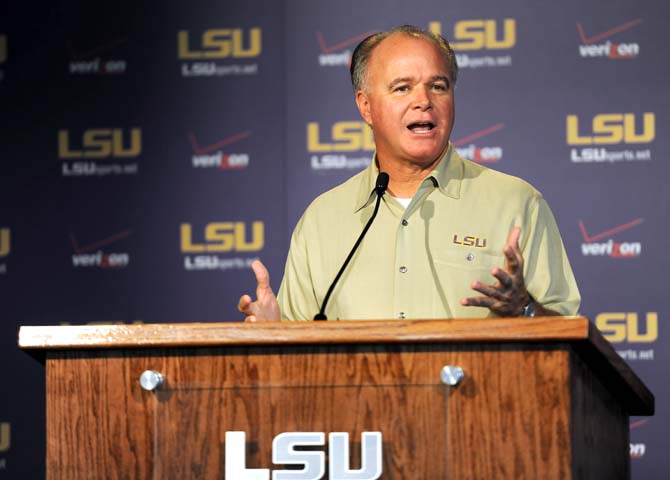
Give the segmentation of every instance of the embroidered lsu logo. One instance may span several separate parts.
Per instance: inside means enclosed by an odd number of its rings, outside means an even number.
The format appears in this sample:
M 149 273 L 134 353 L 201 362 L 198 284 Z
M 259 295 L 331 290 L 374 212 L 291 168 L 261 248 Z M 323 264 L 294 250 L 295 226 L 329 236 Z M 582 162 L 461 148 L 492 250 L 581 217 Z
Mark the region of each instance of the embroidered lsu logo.
M 479 248 L 484 248 L 487 244 L 487 238 L 481 238 L 473 236 L 466 236 L 461 239 L 460 240 L 458 234 L 454 234 L 453 239 L 454 244 Z

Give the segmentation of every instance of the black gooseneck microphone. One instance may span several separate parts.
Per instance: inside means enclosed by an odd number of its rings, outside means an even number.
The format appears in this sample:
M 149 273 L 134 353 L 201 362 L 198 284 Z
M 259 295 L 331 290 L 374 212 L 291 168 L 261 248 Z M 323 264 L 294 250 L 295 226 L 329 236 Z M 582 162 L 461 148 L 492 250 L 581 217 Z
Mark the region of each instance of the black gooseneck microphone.
M 380 172 L 376 180 L 375 191 L 377 195 L 376 203 L 373 214 L 365 226 L 361 234 L 358 238 L 352 249 L 329 288 L 322 304 L 320 311 L 315 315 L 314 320 L 327 320 L 325 313 L 326 306 L 335 286 L 346 268 L 370 227 L 377 214 L 382 196 L 383 196 L 388 186 L 389 180 L 389 175 L 384 172 Z

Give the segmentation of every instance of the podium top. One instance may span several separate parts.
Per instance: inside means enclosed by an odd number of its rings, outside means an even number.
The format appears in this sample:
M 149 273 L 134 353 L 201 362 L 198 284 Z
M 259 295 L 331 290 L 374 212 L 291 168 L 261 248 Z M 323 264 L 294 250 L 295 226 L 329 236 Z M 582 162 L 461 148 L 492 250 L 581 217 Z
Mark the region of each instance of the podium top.
M 19 348 L 26 349 L 137 348 L 252 345 L 377 343 L 381 342 L 400 343 L 467 342 L 569 341 L 588 340 L 595 334 L 604 342 L 598 332 L 585 317 L 545 317 L 524 318 L 497 318 L 421 320 L 312 321 L 308 322 L 248 323 L 237 322 L 67 326 L 21 326 L 19 333 Z
M 626 397 L 622 402 L 631 415 L 652 415 L 654 410 L 654 396 L 586 317 L 568 317 L 450 319 L 440 320 L 392 320 L 256 323 L 252 324 L 239 322 L 64 326 L 22 326 L 19 332 L 19 347 L 38 355 L 49 351 L 62 350 L 240 346 L 326 345 L 393 343 L 452 343 L 456 344 L 507 343 L 567 343 L 604 377 L 609 386 Z

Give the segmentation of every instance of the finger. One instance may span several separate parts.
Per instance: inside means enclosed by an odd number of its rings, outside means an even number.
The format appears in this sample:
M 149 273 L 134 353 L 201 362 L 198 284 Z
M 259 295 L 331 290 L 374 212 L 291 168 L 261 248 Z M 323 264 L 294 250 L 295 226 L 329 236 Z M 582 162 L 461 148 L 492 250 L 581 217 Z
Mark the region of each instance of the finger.
M 249 307 L 252 302 L 251 296 L 247 295 L 242 295 L 238 303 L 238 312 L 247 314 L 248 312 Z
M 240 299 L 238 306 L 238 311 L 248 316 L 257 316 L 259 313 L 261 308 L 257 302 L 253 302 L 249 295 L 243 295 Z
M 257 297 L 259 298 L 266 293 L 267 290 L 270 290 L 270 283 L 269 272 L 260 260 L 255 260 L 251 266 L 256 278 L 257 284 Z
M 503 248 L 503 252 L 505 255 L 505 269 L 509 272 L 514 275 L 521 269 L 521 265 L 523 265 L 523 257 L 518 249 L 513 247 L 510 245 L 505 245 L 505 248 Z
M 495 299 L 490 297 L 471 297 L 467 298 L 463 298 L 460 303 L 464 306 L 476 306 L 481 307 L 490 308 L 498 302 Z
M 488 297 L 491 297 L 500 301 L 506 302 L 507 300 L 502 293 L 498 289 L 493 286 L 487 285 L 477 281 L 475 281 L 471 286 L 472 289 L 479 292 Z
M 507 288 L 511 288 L 513 284 L 513 280 L 509 273 L 502 269 L 498 268 L 494 268 L 491 273 L 500 283 L 502 287 Z
M 506 244 L 510 246 L 514 249 L 518 251 L 519 249 L 519 241 L 521 230 L 520 226 L 516 226 L 511 229 L 511 230 L 508 236 L 508 238 Z
M 255 323 L 257 320 L 256 316 L 252 315 L 245 317 L 244 322 L 247 323 Z

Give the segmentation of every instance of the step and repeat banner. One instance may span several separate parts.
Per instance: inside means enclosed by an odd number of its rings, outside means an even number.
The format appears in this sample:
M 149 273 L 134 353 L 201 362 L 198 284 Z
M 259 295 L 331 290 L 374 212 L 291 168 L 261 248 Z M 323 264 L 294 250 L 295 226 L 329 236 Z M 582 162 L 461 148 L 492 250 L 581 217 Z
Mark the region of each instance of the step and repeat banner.
M 145 3 L 123 0 L 110 4 L 68 0 L 38 7 L 12 0 L 0 6 L 0 305 L 0 365 L 0 478 L 39 478 L 44 476 L 45 435 L 44 368 L 16 347 L 19 325 L 240 321 L 236 306 L 239 296 L 256 288 L 249 263 L 260 257 L 270 269 L 273 287 L 279 287 L 292 228 L 311 199 L 368 166 L 374 146 L 373 136 L 356 111 L 347 68 L 355 45 L 372 32 L 407 22 L 443 34 L 455 49 L 460 70 L 456 91 L 456 121 L 451 141 L 464 157 L 529 181 L 547 197 L 556 217 L 583 296 L 581 313 L 589 317 L 657 396 L 657 415 L 631 419 L 630 455 L 635 479 L 668 478 L 664 436 L 670 426 L 668 377 L 670 360 L 670 302 L 663 274 L 670 267 L 664 236 L 668 231 L 668 195 L 664 187 L 670 168 L 667 38 L 668 3 L 650 0 L 537 2 L 480 0 L 461 2 L 252 0 Z

